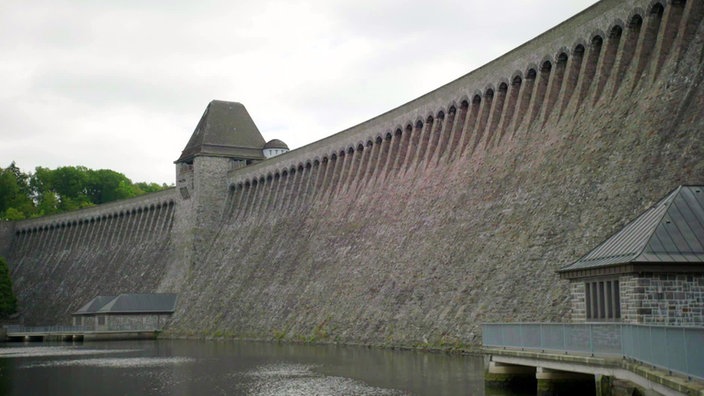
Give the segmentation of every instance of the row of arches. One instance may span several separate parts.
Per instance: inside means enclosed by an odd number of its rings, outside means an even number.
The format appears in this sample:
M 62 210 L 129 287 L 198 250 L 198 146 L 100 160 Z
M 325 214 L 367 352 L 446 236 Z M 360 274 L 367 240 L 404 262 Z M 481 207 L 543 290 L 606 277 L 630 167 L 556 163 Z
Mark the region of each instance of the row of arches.
M 17 230 L 13 243 L 13 263 L 20 264 L 25 261 L 43 263 L 56 261 L 58 257 L 80 255 L 101 249 L 110 250 L 127 248 L 143 244 L 154 243 L 168 237 L 173 223 L 175 208 L 174 201 L 166 201 L 145 206 L 121 210 L 114 213 L 63 221 L 58 223 Z
M 229 216 L 236 212 L 238 219 L 250 215 L 259 216 L 273 210 L 299 210 L 303 205 L 325 197 L 331 198 L 366 186 L 383 183 L 392 178 L 412 174 L 426 168 L 451 162 L 463 156 L 470 156 L 480 149 L 486 150 L 496 147 L 520 133 L 538 133 L 548 122 L 559 123 L 602 100 L 609 100 L 618 94 L 631 95 L 639 86 L 653 81 L 659 75 L 668 57 L 683 51 L 696 29 L 691 20 L 700 21 L 703 13 L 702 2 L 678 0 L 650 2 L 646 9 L 635 9 L 623 20 L 615 19 L 606 31 L 594 30 L 587 40 L 578 40 L 570 47 L 559 48 L 554 54 L 544 56 L 539 64 L 529 64 L 525 69 L 451 102 L 447 106 L 365 139 L 300 163 L 232 183 L 230 187 Z
M 90 224 L 111 219 L 115 217 L 133 216 L 145 212 L 157 210 L 174 205 L 174 201 L 164 201 L 166 202 L 153 203 L 148 206 L 124 209 L 117 212 L 99 215 L 95 215 L 83 218 L 69 219 L 68 220 L 64 219 L 60 221 L 37 225 L 19 229 L 15 231 L 16 236 L 27 233 L 52 230 L 57 229 L 76 226 L 86 224 Z

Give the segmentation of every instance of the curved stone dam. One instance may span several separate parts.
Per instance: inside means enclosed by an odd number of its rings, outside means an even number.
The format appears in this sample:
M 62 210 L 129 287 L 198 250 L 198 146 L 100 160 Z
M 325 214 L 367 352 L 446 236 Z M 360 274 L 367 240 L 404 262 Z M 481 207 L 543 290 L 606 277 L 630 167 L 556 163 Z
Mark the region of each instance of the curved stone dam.
M 175 336 L 217 336 L 400 345 L 461 346 L 480 342 L 480 322 L 509 321 L 569 321 L 569 283 L 560 280 L 555 270 L 579 258 L 679 184 L 704 184 L 704 1 L 604 0 L 490 63 L 423 96 L 368 121 L 301 148 L 268 158 L 261 154 L 265 143 L 242 104 L 212 101 L 176 164 L 176 187 L 168 191 L 62 215 L 0 225 L 0 254 L 7 256 L 25 323 L 67 322 L 78 307 L 101 293 L 178 292 L 178 307 L 166 331 Z

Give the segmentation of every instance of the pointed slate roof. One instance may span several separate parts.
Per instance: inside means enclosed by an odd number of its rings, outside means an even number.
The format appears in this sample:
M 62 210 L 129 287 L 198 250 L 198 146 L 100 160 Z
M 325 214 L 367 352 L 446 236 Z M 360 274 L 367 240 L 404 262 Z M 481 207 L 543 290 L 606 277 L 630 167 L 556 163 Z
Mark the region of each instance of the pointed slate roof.
M 85 315 L 96 314 L 100 308 L 101 308 L 106 304 L 115 298 L 115 296 L 97 296 L 92 300 L 88 303 L 72 314 L 75 315 Z
M 631 263 L 670 263 L 704 264 L 704 186 L 680 186 L 664 198 L 579 260 L 562 268 L 558 272 L 562 273 L 577 270 L 592 269 Z
M 266 142 L 244 106 L 239 103 L 213 100 L 208 105 L 189 141 L 176 163 L 183 162 L 190 162 L 195 156 L 207 156 L 228 157 L 240 159 L 264 159 L 262 149 Z
M 98 314 L 127 314 L 150 313 L 173 313 L 175 309 L 177 295 L 170 293 L 156 293 L 154 294 L 121 294 L 110 301 L 97 311 Z

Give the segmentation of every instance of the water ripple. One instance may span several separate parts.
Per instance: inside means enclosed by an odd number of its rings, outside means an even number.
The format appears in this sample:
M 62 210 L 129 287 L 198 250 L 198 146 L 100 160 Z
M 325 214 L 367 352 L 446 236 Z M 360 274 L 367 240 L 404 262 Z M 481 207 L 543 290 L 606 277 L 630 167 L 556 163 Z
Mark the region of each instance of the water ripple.
M 43 346 L 37 347 L 20 347 L 0 348 L 0 358 L 14 358 L 37 357 L 50 357 L 73 356 L 121 353 L 126 353 L 138 351 L 137 349 L 86 349 L 80 348 L 59 346 L 55 347 Z
M 292 364 L 275 364 L 258 367 L 244 375 L 254 380 L 248 385 L 247 394 L 254 396 L 300 396 L 304 395 L 331 396 L 344 395 L 355 396 L 388 395 L 392 396 L 405 394 L 397 389 L 387 389 L 370 386 L 360 381 L 342 377 L 325 376 L 314 372 L 312 365 Z
M 84 359 L 44 362 L 25 365 L 21 368 L 69 366 L 82 366 L 108 368 L 140 368 L 157 367 L 175 365 L 193 362 L 196 359 L 181 357 L 151 358 L 145 357 L 136 357 L 134 358 L 102 358 Z

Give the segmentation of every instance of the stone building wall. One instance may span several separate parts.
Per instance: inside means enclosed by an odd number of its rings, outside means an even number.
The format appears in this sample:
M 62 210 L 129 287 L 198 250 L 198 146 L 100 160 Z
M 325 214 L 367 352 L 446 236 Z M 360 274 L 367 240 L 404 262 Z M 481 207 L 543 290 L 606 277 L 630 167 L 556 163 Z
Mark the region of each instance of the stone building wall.
M 570 312 L 572 322 L 586 322 L 586 303 L 585 284 L 583 281 L 575 282 L 570 282 L 570 299 L 571 303 Z
M 146 331 L 153 330 L 161 330 L 168 322 L 171 316 L 168 314 L 147 314 L 119 315 L 103 315 L 105 318 L 105 325 L 96 324 L 96 329 L 103 330 L 133 330 L 138 331 L 142 330 Z
M 633 303 L 629 311 L 629 322 L 644 324 L 689 326 L 704 326 L 704 274 L 645 274 L 631 276 Z

